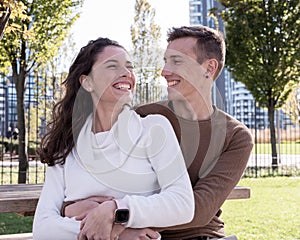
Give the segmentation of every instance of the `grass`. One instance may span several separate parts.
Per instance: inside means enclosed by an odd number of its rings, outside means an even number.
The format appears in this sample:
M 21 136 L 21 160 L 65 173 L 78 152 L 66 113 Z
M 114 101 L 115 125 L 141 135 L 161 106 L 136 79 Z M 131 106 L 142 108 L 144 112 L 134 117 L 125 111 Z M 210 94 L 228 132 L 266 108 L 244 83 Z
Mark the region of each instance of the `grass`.
M 24 217 L 20 215 L 13 213 L 7 213 L 3 214 L 0 214 L 0 235 L 6 234 L 21 233 L 25 233 L 30 232 L 32 231 L 32 227 L 33 217 L 30 216 Z
M 299 215 L 300 211 L 300 178 L 277 177 L 275 178 L 261 178 L 257 179 L 251 178 L 242 179 L 239 185 L 244 186 L 249 186 L 251 189 L 251 198 L 246 200 L 227 200 L 223 206 L 223 219 L 225 222 L 225 230 L 227 235 L 232 234 L 236 234 L 239 240 L 278 240 L 293 240 L 300 239 L 300 219 Z
M 222 217 L 225 222 L 225 230 L 227 235 L 231 234 L 235 234 L 239 240 L 300 240 L 300 219 L 299 215 L 300 211 L 300 178 L 286 177 L 271 177 L 269 178 L 245 178 L 240 181 L 239 185 L 244 186 L 249 186 L 251 189 L 251 198 L 242 200 L 227 200 L 222 208 L 223 212 Z M 33 217 L 22 217 L 16 214 L 0 214 L 0 234 L 18 233 L 31 231 Z
M 280 143 L 280 154 L 300 154 L 300 143 L 296 142 L 284 142 Z M 270 154 L 272 153 L 271 148 L 271 144 L 269 143 L 257 143 L 256 147 L 254 145 L 253 150 L 253 154 L 256 148 L 257 149 L 257 154 Z M 276 144 L 277 150 L 278 152 L 278 144 Z

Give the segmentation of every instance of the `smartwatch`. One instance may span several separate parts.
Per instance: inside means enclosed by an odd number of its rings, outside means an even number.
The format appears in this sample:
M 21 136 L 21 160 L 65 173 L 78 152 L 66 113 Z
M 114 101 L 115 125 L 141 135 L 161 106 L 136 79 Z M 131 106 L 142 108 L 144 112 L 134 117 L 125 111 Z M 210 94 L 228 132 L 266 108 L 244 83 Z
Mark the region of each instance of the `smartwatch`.
M 121 224 L 123 225 L 127 223 L 129 219 L 129 209 L 123 208 L 119 208 L 121 209 L 116 209 L 114 215 L 114 223 L 117 224 Z

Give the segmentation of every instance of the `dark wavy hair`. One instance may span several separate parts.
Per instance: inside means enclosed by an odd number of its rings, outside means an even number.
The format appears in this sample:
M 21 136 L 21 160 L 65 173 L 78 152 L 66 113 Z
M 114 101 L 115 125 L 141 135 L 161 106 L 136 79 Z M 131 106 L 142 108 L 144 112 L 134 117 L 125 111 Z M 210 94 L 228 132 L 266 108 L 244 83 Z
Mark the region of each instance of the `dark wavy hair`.
M 218 68 L 215 74 L 215 79 L 220 74 L 224 66 L 225 62 L 226 49 L 225 45 L 225 41 L 222 32 L 216 30 L 205 26 L 184 26 L 177 28 L 174 27 L 169 30 L 167 36 L 167 41 L 170 42 L 177 39 L 181 38 L 190 37 L 197 39 L 197 45 L 195 51 L 197 58 L 197 62 L 201 64 L 208 59 L 216 59 L 218 62 Z
M 40 147 L 37 151 L 38 154 L 42 163 L 46 163 L 50 166 L 57 164 L 64 164 L 67 156 L 71 151 L 74 146 L 80 131 L 88 116 L 93 110 L 93 103 L 89 92 L 86 91 L 82 88 L 79 80 L 81 75 L 87 75 L 90 73 L 99 53 L 103 52 L 104 48 L 108 46 L 114 46 L 122 48 L 125 50 L 125 48 L 115 41 L 105 38 L 97 38 L 99 39 L 89 41 L 89 43 L 81 49 L 71 66 L 70 66 L 68 75 L 64 82 L 62 83 L 65 88 L 65 92 L 64 96 L 54 107 L 52 113 L 52 119 L 47 126 L 48 131 L 47 132 L 42 139 Z

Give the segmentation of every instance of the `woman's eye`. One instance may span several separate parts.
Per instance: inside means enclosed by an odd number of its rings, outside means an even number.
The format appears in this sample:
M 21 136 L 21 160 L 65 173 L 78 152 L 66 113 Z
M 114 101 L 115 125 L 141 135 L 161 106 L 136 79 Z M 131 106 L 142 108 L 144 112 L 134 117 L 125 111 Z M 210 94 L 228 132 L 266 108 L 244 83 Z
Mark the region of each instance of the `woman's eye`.
M 117 65 L 108 65 L 108 68 L 111 69 L 116 69 L 117 67 Z

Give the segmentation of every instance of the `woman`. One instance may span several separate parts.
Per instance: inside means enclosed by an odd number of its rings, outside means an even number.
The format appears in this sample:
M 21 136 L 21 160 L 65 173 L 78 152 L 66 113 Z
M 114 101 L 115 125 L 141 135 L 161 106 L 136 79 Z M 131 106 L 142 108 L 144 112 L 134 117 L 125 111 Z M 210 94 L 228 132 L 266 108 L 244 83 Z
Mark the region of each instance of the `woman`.
M 81 49 L 74 62 L 70 67 L 68 76 L 64 83 L 66 92 L 63 98 L 54 108 L 49 130 L 43 139 L 39 153 L 42 162 L 48 164 L 45 181 L 34 218 L 33 229 L 34 239 L 75 239 L 79 238 L 96 239 L 115 239 L 127 227 L 133 228 L 160 227 L 181 224 L 191 221 L 194 213 L 194 201 L 192 190 L 181 151 L 170 123 L 162 116 L 156 114 L 142 119 L 128 107 L 135 85 L 135 77 L 133 71 L 133 66 L 125 49 L 116 42 L 105 38 L 99 38 Z M 91 196 L 111 196 L 99 202 L 95 201 L 96 206 L 77 218 L 61 217 L 60 210 L 63 202 L 80 200 Z M 97 227 L 97 233 L 90 230 L 92 225 Z

